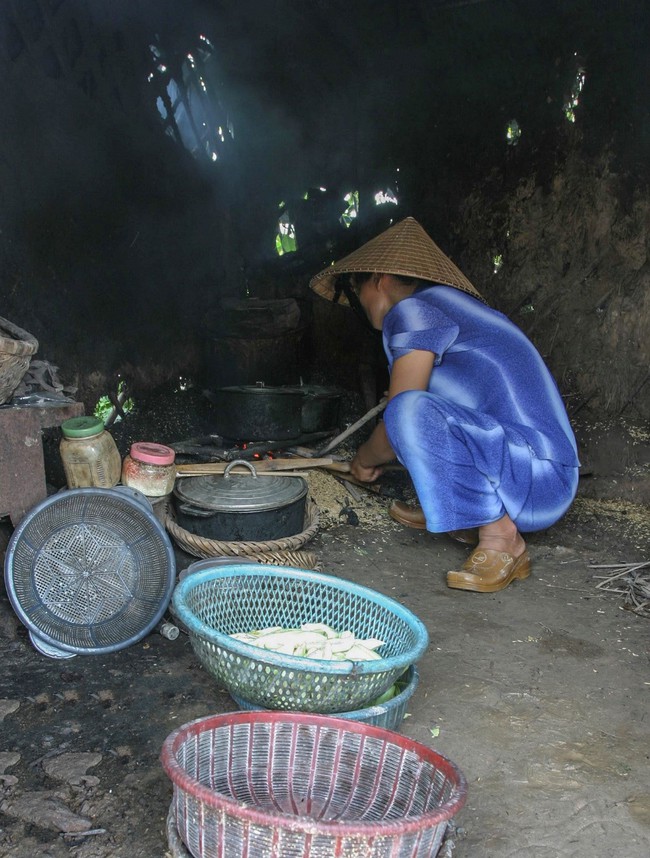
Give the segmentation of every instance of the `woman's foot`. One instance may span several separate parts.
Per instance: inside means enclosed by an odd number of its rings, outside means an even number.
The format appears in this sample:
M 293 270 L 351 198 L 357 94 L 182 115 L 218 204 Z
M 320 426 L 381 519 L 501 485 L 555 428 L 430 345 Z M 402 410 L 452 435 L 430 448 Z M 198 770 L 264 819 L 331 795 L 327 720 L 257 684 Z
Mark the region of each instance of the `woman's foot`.
M 484 549 L 477 548 L 472 553 L 461 568 L 447 573 L 447 585 L 451 588 L 467 590 L 478 592 L 494 592 L 504 589 L 515 579 L 524 579 L 530 575 L 531 561 L 526 549 L 517 558 L 506 552 L 501 552 L 491 549 Z
M 391 518 L 406 526 L 417 529 L 426 529 L 426 520 L 422 509 L 419 505 L 411 506 L 403 502 L 398 501 L 394 501 L 389 508 L 389 514 Z
M 530 557 L 526 549 L 526 544 L 513 521 L 506 515 L 501 520 L 479 527 L 479 540 L 478 545 L 459 570 L 454 570 L 447 573 L 447 583 L 449 587 L 480 592 L 495 592 L 508 586 L 514 578 L 523 579 L 530 575 L 531 564 Z
M 481 549 L 507 553 L 516 558 L 520 556 L 526 549 L 526 544 L 513 521 L 506 515 L 499 520 L 480 527 L 479 532 L 478 548 Z
M 479 528 L 472 528 L 470 529 L 464 529 L 446 532 L 448 533 L 446 535 L 455 541 L 470 546 L 476 546 L 479 541 Z
M 389 514 L 393 519 L 406 526 L 417 529 L 426 529 L 426 521 L 422 508 L 418 505 L 411 506 L 401 501 L 393 501 L 389 509 Z M 477 545 L 479 538 L 479 533 L 478 528 L 458 530 L 448 532 L 447 535 L 455 541 L 468 545 L 473 546 Z

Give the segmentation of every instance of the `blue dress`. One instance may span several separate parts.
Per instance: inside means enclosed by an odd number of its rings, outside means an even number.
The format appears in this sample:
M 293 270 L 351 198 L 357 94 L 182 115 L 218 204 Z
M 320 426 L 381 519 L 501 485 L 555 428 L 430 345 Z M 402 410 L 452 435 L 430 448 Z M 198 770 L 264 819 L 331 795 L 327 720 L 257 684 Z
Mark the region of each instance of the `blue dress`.
M 555 382 L 539 353 L 521 330 L 505 316 L 462 291 L 440 284 L 422 287 L 393 307 L 384 318 L 383 341 L 390 368 L 396 359 L 414 349 L 432 351 L 436 356 L 427 391 L 405 391 L 389 401 L 384 418 L 388 438 L 397 456 L 410 473 L 430 531 L 441 532 L 478 526 L 499 520 L 506 512 L 522 532 L 545 529 L 557 521 L 567 510 L 577 491 L 579 465 L 575 438 Z

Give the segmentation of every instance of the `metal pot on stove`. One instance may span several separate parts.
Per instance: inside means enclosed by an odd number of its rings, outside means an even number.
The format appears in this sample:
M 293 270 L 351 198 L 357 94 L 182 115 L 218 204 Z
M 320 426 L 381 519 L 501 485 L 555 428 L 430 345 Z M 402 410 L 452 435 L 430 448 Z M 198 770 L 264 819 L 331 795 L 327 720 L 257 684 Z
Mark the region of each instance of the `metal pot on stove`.
M 247 441 L 286 440 L 298 438 L 301 434 L 301 421 L 303 397 L 298 388 L 267 387 L 261 382 L 255 385 L 248 385 L 223 387 L 205 393 L 215 406 L 214 425 L 215 431 L 221 436 L 235 440 Z
M 174 489 L 174 505 L 178 524 L 189 532 L 202 537 L 222 541 L 268 541 L 293 536 L 303 531 L 305 510 L 308 489 L 306 481 L 300 477 L 280 476 L 268 474 L 258 475 L 252 462 L 237 459 L 228 465 L 223 475 L 179 478 Z M 232 473 L 237 466 L 244 466 L 249 473 Z
M 342 393 L 339 389 L 313 384 L 303 384 L 299 386 L 286 386 L 288 390 L 295 391 L 302 395 L 301 418 L 301 433 L 308 434 L 322 432 L 335 429 L 339 424 Z

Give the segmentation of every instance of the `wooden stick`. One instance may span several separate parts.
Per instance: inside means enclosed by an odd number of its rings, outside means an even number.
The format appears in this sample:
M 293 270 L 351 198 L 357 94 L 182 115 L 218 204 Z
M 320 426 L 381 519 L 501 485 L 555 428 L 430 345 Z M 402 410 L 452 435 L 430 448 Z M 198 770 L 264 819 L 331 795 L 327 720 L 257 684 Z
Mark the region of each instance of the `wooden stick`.
M 316 456 L 322 456 L 329 452 L 334 448 L 364 425 L 371 419 L 383 411 L 387 404 L 388 398 L 383 398 L 376 406 L 371 409 L 361 418 L 333 439 L 324 447 L 317 451 Z
M 362 497 L 361 493 L 357 489 L 353 483 L 351 483 L 349 479 L 343 478 L 339 478 L 341 483 L 345 486 L 347 490 L 355 501 L 360 501 Z
M 255 476 L 248 472 L 237 471 L 232 475 L 238 477 L 248 477 L 252 479 L 266 477 L 279 477 L 283 478 L 298 477 L 302 476 L 307 477 L 311 470 L 302 470 L 290 471 L 258 471 Z M 223 476 L 223 474 L 208 473 L 200 471 L 188 471 L 179 476 L 183 479 L 191 477 L 212 476 Z M 332 476 L 338 476 L 336 473 Z
M 285 471 L 297 470 L 307 468 L 326 467 L 345 473 L 349 472 L 350 466 L 348 462 L 336 462 L 330 457 L 308 458 L 297 458 L 286 458 L 247 460 L 247 464 L 252 465 L 258 473 L 264 472 Z M 233 462 L 214 462 L 210 463 L 181 464 L 176 466 L 176 472 L 179 477 L 190 473 L 194 475 L 223 474 L 227 468 L 231 468 L 230 473 L 249 473 L 249 469 L 243 465 L 231 467 Z
M 373 493 L 378 494 L 381 492 L 381 485 L 377 482 L 370 483 L 357 480 L 351 475 L 346 474 L 346 475 L 330 471 L 327 469 L 332 477 L 333 477 L 343 484 L 353 484 Z
M 305 446 L 286 447 L 285 453 L 294 456 L 313 458 L 316 453 L 315 449 Z M 345 461 L 345 456 L 337 454 L 330 454 L 335 461 Z

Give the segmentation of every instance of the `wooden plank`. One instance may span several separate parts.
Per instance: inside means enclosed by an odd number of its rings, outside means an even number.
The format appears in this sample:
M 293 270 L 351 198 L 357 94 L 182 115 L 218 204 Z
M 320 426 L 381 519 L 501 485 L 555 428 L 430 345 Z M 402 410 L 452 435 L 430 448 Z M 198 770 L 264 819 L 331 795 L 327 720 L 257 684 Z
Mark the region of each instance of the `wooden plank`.
M 343 473 L 348 473 L 350 466 L 348 462 L 335 462 L 331 457 L 308 459 L 310 458 L 283 458 L 254 460 L 249 462 L 257 472 L 292 471 L 308 468 L 323 467 Z M 227 468 L 231 466 L 233 462 L 214 462 L 210 463 L 198 463 L 177 465 L 176 470 L 178 477 L 190 473 L 194 475 L 201 474 L 207 475 L 212 474 L 223 474 Z M 229 473 L 247 473 L 250 471 L 243 465 L 236 465 Z

